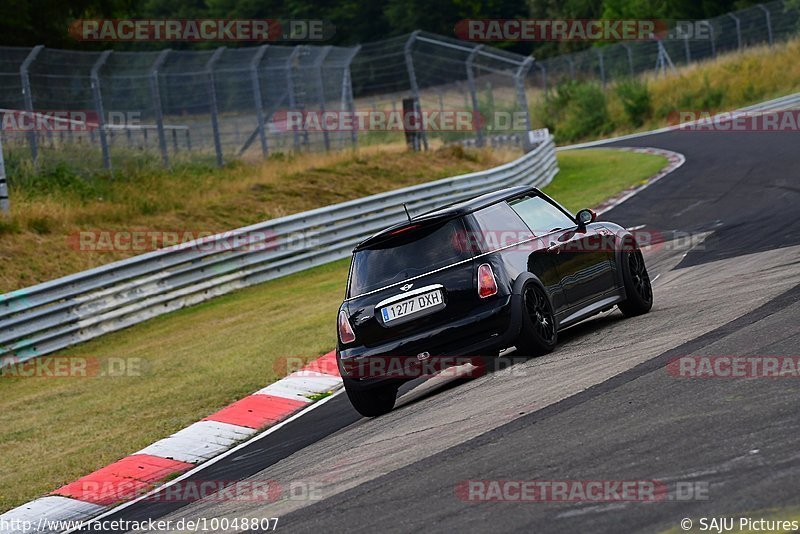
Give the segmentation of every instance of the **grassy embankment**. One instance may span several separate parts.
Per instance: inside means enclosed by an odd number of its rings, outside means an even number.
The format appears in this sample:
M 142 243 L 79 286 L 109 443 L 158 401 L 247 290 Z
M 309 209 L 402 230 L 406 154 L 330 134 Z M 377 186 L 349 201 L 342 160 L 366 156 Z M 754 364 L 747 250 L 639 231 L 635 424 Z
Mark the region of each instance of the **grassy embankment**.
M 680 111 L 701 112 L 714 112 L 731 110 L 800 91 L 800 38 L 770 46 L 762 46 L 681 67 L 663 76 L 658 76 L 653 72 L 632 79 L 610 84 L 605 92 L 595 83 L 565 83 L 558 86 L 545 97 L 541 91 L 530 93 L 530 99 L 535 127 L 549 127 L 560 144 L 646 130 L 677 123 Z
M 261 164 L 234 163 L 222 169 L 199 164 L 179 163 L 168 173 L 154 165 L 115 169 L 113 179 L 105 175 L 81 176 L 66 165 L 44 168 L 38 174 L 22 168 L 11 173 L 11 216 L 0 220 L 0 293 L 20 288 L 137 254 L 144 250 L 120 250 L 111 252 L 76 250 L 76 242 L 69 238 L 82 231 L 152 230 L 190 232 L 207 235 L 314 208 L 440 178 L 496 166 L 515 157 L 511 152 L 463 150 L 459 147 L 442 148 L 426 154 L 408 153 L 401 146 L 364 149 L 356 156 L 349 152 L 330 154 L 305 154 L 271 159 Z

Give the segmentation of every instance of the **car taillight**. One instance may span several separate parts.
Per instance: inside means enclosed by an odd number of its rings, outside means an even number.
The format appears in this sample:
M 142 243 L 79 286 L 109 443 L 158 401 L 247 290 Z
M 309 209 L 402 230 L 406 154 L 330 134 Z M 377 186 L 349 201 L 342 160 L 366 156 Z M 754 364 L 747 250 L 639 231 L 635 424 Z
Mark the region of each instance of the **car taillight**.
M 478 269 L 478 291 L 480 298 L 486 298 L 490 296 L 495 295 L 498 291 L 497 285 L 493 271 L 489 264 L 481 264 Z
M 349 322 L 347 315 L 343 309 L 339 314 L 338 321 L 338 325 L 339 337 L 342 343 L 345 344 L 353 342 L 355 339 L 355 335 L 353 330 Z

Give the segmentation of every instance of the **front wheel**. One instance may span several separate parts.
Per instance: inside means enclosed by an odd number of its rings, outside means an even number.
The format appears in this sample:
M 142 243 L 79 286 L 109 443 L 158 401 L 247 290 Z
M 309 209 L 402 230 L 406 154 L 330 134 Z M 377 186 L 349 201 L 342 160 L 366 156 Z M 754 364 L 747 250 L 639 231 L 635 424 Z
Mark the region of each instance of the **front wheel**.
M 624 254 L 622 265 L 622 272 L 626 295 L 626 300 L 618 304 L 618 307 L 624 315 L 630 317 L 640 315 L 646 313 L 651 309 L 653 302 L 653 295 L 651 283 L 642 254 L 640 250 L 632 250 Z
M 362 415 L 368 417 L 376 417 L 390 412 L 394 407 L 397 394 L 397 387 L 394 385 L 385 385 L 363 388 L 353 381 L 348 379 L 344 379 L 344 386 L 349 399 L 354 408 Z
M 551 352 L 555 348 L 557 341 L 557 330 L 552 305 L 544 290 L 538 284 L 530 283 L 523 289 L 522 327 L 516 346 L 519 353 L 525 356 L 536 356 Z

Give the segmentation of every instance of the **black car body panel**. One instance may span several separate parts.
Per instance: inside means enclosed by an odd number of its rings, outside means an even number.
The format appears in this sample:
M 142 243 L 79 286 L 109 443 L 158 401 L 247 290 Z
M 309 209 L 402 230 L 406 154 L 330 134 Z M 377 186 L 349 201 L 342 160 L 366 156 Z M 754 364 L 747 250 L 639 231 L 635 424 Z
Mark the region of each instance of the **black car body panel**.
M 356 337 L 351 343 L 338 342 L 337 356 L 343 376 L 366 387 L 390 380 L 410 379 L 423 362 L 490 355 L 515 344 L 522 320 L 522 291 L 526 284 L 535 283 L 544 288 L 551 302 L 559 330 L 606 309 L 626 298 L 621 273 L 621 243 L 633 239 L 626 230 L 612 223 L 579 224 L 573 215 L 534 187 L 514 187 L 448 206 L 393 226 L 363 241 L 355 248 L 346 297 L 341 307 Z M 415 316 L 391 320 L 384 308 L 419 297 L 431 291 L 441 291 L 442 305 L 434 298 L 427 303 L 434 308 L 417 311 Z M 478 267 L 488 263 L 496 281 L 496 293 L 484 299 L 478 293 Z M 381 360 L 382 367 L 363 367 L 361 363 Z M 402 362 L 402 365 L 386 366 L 387 361 Z

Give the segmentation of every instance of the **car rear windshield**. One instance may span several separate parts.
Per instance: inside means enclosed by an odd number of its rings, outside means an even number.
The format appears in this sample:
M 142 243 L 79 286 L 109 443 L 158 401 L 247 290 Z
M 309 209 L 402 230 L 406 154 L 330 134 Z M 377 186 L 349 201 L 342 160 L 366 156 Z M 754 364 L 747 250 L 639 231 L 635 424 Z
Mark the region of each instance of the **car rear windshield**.
M 348 297 L 355 296 L 402 281 L 471 257 L 464 243 L 465 227 L 461 218 L 439 224 L 420 227 L 411 226 L 406 229 L 402 229 L 386 240 L 355 253 L 351 270 Z

